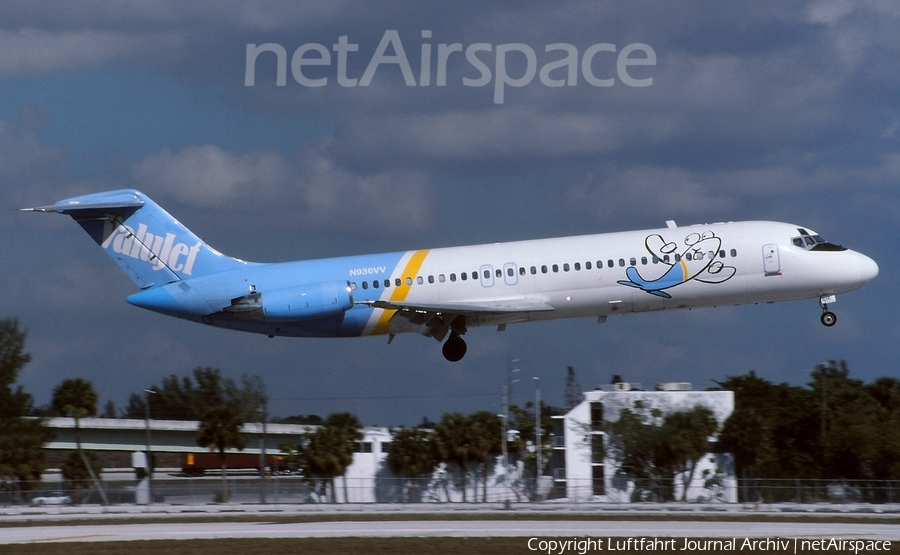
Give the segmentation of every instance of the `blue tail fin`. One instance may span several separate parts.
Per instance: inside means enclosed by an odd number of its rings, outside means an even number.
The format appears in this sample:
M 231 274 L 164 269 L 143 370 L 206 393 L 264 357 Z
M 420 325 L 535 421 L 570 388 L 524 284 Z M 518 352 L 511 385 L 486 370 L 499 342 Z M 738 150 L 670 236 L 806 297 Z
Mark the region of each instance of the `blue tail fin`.
M 193 277 L 246 266 L 246 262 L 224 256 L 210 247 L 154 202 L 137 190 L 120 190 L 87 195 L 63 200 L 53 205 L 22 209 L 26 211 L 55 212 L 71 216 L 106 252 L 132 280 L 139 288 L 144 289 Z

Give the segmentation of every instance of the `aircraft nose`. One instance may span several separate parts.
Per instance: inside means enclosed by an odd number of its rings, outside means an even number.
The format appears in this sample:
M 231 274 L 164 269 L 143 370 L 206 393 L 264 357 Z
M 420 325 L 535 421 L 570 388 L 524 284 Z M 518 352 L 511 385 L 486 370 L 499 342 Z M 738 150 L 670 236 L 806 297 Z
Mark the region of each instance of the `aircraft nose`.
M 863 284 L 871 281 L 879 274 L 879 268 L 876 262 L 872 259 L 862 254 L 858 254 L 859 259 L 860 279 Z

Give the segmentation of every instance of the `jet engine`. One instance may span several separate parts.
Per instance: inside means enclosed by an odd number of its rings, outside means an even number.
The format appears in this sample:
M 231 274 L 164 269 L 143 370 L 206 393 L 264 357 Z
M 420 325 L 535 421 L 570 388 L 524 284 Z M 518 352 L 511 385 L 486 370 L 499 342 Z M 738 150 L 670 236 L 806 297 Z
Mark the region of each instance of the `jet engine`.
M 353 306 L 353 299 L 349 282 L 343 281 L 331 281 L 252 293 L 232 300 L 230 306 L 223 309 L 237 319 L 265 321 L 297 321 L 339 315 Z

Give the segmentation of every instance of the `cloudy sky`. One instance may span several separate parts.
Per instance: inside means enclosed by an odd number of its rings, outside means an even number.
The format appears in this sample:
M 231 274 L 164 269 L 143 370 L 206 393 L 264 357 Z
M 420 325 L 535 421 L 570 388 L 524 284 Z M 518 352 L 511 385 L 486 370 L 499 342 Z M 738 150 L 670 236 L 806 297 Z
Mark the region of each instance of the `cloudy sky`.
M 48 402 L 53 385 L 75 375 L 93 380 L 102 398 L 123 407 L 129 394 L 199 366 L 220 367 L 225 375 L 258 374 L 265 379 L 275 415 L 355 411 L 367 425 L 410 424 L 451 411 L 497 410 L 510 358 L 522 371 L 512 399 L 519 404 L 534 396 L 532 377 L 540 377 L 545 399 L 560 405 L 566 366 L 573 366 L 585 390 L 607 382 L 614 373 L 650 388 L 659 381 L 691 381 L 696 389 L 752 369 L 774 382 L 806 383 L 810 369 L 826 359 L 846 359 L 853 375 L 864 379 L 897 374 L 900 337 L 895 286 L 900 178 L 900 4 L 884 0 L 762 1 L 745 5 L 698 2 L 371 2 L 217 1 L 22 2 L 0 6 L 0 317 L 16 316 L 28 330 L 32 360 L 19 379 L 40 405 Z M 248 260 L 277 261 L 657 227 L 670 218 L 682 225 L 725 220 L 768 219 L 797 223 L 876 259 L 882 271 L 875 283 L 837 298 L 835 328 L 821 327 L 817 300 L 610 318 L 605 324 L 579 320 L 469 330 L 469 355 L 457 365 L 444 362 L 436 341 L 418 336 L 323 340 L 268 338 L 177 321 L 124 303 L 134 286 L 70 218 L 14 212 L 15 208 L 48 204 L 70 196 L 126 187 L 138 187 L 221 252 Z M 247 45 L 275 44 L 287 52 L 282 85 L 274 52 L 260 52 L 248 86 Z M 371 67 L 381 44 L 385 63 Z M 576 55 L 573 65 L 552 64 Z

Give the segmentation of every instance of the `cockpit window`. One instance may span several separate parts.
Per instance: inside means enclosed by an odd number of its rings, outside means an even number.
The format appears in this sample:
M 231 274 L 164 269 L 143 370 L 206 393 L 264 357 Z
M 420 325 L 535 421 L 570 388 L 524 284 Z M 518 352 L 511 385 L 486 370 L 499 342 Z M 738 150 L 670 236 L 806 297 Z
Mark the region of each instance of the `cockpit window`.
M 812 251 L 844 251 L 848 249 L 841 246 L 830 243 L 818 235 L 811 234 L 806 230 L 802 228 L 798 228 L 800 236 L 792 238 L 792 244 L 797 247 Z

